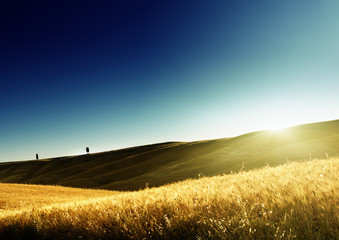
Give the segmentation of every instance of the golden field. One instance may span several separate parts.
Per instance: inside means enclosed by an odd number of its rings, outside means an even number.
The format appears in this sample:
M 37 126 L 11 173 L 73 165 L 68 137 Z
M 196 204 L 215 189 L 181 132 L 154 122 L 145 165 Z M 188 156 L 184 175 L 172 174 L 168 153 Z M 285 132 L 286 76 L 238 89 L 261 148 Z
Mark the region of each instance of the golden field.
M 29 210 L 32 208 L 36 208 L 43 207 L 47 205 L 49 206 L 53 204 L 57 205 L 74 201 L 81 201 L 115 195 L 120 192 L 102 190 L 98 190 L 94 191 L 90 189 L 82 189 L 54 186 L 35 185 L 23 184 L 6 184 L 0 183 L 0 217 L 3 217 L 7 214 L 13 214 L 15 212 Z
M 288 163 L 277 167 L 265 167 L 261 169 L 216 176 L 184 181 L 155 188 L 148 188 L 134 192 L 116 192 L 55 187 L 5 184 L 0 185 L 1 189 L 7 189 L 0 192 L 0 239 L 339 239 L 339 182 L 338 178 L 339 158 L 327 159 Z M 28 188 L 37 190 L 29 194 Z M 10 193 L 16 193 L 12 198 Z

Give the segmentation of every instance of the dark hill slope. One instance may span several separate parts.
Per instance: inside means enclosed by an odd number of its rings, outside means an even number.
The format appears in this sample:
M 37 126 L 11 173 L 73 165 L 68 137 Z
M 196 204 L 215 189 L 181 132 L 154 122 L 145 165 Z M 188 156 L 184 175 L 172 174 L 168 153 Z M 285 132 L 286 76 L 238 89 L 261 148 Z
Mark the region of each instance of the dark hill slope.
M 31 161 L 4 163 L 0 163 L 0 182 L 27 183 L 71 186 L 75 187 L 98 188 L 121 190 L 136 190 L 147 185 L 156 186 L 189 178 L 196 178 L 200 172 L 207 176 L 231 172 L 240 170 L 243 164 L 245 170 L 262 167 L 267 164 L 273 166 L 290 161 L 308 160 L 310 158 L 325 158 L 339 155 L 339 120 L 333 121 L 309 124 L 292 127 L 281 132 L 267 131 L 255 132 L 231 138 L 192 142 L 174 142 L 155 144 L 107 152 L 86 155 Z

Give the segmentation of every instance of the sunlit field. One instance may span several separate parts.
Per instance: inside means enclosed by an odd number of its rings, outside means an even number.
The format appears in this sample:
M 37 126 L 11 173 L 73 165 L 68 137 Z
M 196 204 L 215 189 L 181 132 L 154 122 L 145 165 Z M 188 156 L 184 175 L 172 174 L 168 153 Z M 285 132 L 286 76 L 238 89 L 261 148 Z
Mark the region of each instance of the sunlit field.
M 289 163 L 276 167 L 265 167 L 261 169 L 212 177 L 204 177 L 194 180 L 188 180 L 156 188 L 149 188 L 139 191 L 118 193 L 106 191 L 69 189 L 57 187 L 1 184 L 1 188 L 16 194 L 14 199 L 1 191 L 0 239 L 338 239 L 339 229 L 339 182 L 338 177 L 339 159 Z M 24 202 L 18 199 L 27 197 L 27 187 L 37 189 Z M 59 200 L 54 200 L 53 191 L 57 197 L 62 195 Z M 93 198 L 88 199 L 88 193 L 93 194 Z M 66 204 L 65 196 L 70 198 Z M 48 188 L 47 195 L 44 188 Z
M 29 211 L 33 208 L 38 208 L 46 206 L 54 205 L 58 205 L 74 201 L 81 201 L 115 195 L 120 192 L 102 190 L 98 190 L 94 191 L 90 189 L 84 189 L 55 186 L 32 185 L 24 184 L 6 184 L 0 183 L 0 217 L 6 216 L 8 214 L 13 214 L 17 212 L 24 211 Z

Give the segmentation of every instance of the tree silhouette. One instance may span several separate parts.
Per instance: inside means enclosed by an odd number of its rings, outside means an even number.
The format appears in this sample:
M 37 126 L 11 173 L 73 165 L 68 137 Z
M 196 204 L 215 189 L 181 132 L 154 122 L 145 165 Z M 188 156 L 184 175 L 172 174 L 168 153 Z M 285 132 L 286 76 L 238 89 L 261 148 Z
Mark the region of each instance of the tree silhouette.
M 39 160 L 39 156 L 36 152 L 36 160 Z
M 87 146 L 86 149 L 87 155 L 89 152 L 89 148 Z

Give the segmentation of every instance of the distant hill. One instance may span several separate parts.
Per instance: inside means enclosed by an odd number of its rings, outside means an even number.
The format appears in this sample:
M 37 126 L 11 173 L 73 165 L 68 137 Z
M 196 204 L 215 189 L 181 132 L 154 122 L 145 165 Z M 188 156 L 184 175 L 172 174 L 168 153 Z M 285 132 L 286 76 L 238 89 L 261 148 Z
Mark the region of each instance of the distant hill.
M 76 156 L 18 162 L 0 163 L 0 182 L 7 183 L 24 183 L 57 185 L 88 188 L 95 188 L 115 190 L 137 190 L 146 186 L 157 186 L 190 178 L 196 178 L 201 174 L 207 176 L 226 173 L 242 169 L 247 170 L 262 167 L 266 165 L 274 166 L 291 161 L 301 161 L 313 158 L 323 158 L 339 156 L 339 120 L 301 125 L 289 128 L 282 131 L 262 131 L 245 134 L 237 137 L 221 139 L 191 142 L 169 142 L 124 149 L 100 153 Z

